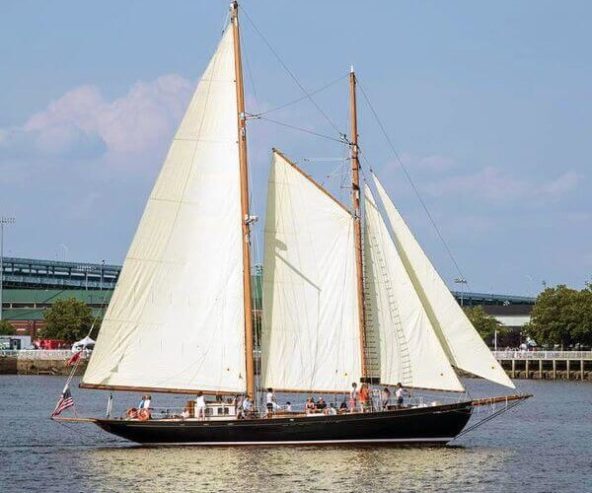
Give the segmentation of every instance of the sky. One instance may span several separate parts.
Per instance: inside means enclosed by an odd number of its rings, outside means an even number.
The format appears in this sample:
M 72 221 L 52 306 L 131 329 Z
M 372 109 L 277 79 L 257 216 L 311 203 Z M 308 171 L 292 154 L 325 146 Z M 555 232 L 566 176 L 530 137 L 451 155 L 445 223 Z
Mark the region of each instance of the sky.
M 592 220 L 590 138 L 592 134 L 592 63 L 590 59 L 592 3 L 576 0 L 565 3 L 546 1 L 333 1 L 243 0 L 242 29 L 248 113 L 257 114 L 275 109 L 265 117 L 332 138 L 348 130 L 348 70 L 353 63 L 362 88 L 395 148 L 396 158 L 362 93 L 358 93 L 360 143 L 365 173 L 372 166 L 444 279 L 453 288 L 453 279 L 463 275 L 471 291 L 535 296 L 546 285 L 565 284 L 581 289 L 592 277 Z M 220 37 L 229 4 L 224 0 L 65 1 L 3 0 L 0 4 L 0 215 L 16 217 L 16 224 L 5 226 L 5 255 L 88 262 L 122 263 L 152 186 L 192 91 Z M 253 213 L 264 216 L 266 181 L 272 146 L 280 148 L 344 201 L 348 201 L 344 145 L 260 118 L 249 121 L 249 147 Z M 455 265 L 403 171 L 403 164 L 460 270 Z M 304 96 L 299 84 L 309 93 L 327 87 L 312 96 L 322 113 L 308 100 L 274 110 Z M 261 259 L 261 220 L 254 238 L 256 260 Z

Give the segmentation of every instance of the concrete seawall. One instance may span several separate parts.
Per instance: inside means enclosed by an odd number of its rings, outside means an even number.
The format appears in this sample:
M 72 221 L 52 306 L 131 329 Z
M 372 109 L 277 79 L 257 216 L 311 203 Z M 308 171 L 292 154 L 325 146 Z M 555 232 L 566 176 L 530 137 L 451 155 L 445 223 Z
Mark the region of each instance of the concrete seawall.
M 0 353 L 0 375 L 68 375 L 73 367 L 65 365 L 68 359 L 73 354 L 68 351 L 5 351 Z M 87 359 L 79 363 L 76 373 L 81 375 L 84 371 L 87 364 Z

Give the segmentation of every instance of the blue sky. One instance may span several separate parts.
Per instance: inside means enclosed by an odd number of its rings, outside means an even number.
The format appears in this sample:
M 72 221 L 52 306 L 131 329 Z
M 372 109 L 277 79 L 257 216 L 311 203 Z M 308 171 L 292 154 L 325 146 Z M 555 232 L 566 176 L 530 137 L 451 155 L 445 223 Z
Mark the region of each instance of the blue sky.
M 591 3 L 587 2 L 367 1 L 323 1 L 244 0 L 242 6 L 309 92 L 347 74 L 352 63 L 397 150 L 473 290 L 522 294 L 537 294 L 543 281 L 581 287 L 592 275 L 592 229 L 590 140 L 592 125 Z M 0 8 L 0 214 L 17 216 L 17 223 L 7 228 L 5 248 L 7 255 L 118 263 L 123 259 L 155 177 L 190 94 L 218 40 L 229 2 L 222 0 L 108 1 L 103 2 L 2 0 Z M 342 145 L 262 121 L 252 121 L 249 128 L 254 212 L 263 214 L 265 184 L 271 147 L 280 147 L 346 201 L 348 190 L 339 186 L 344 164 L 331 159 L 345 156 Z M 360 135 L 362 149 L 444 278 L 450 283 L 457 273 L 360 95 Z M 302 95 L 243 15 L 249 112 L 256 113 L 284 104 Z M 271 113 L 269 117 L 334 137 L 336 132 L 308 101 Z M 347 131 L 347 85 L 345 77 L 314 97 L 340 130 Z

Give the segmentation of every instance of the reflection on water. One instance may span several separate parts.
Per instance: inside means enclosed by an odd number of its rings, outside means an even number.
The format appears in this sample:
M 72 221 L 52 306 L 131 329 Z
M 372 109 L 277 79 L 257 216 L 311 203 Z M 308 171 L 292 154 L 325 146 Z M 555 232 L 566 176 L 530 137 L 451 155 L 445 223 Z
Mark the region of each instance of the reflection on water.
M 27 491 L 136 492 L 219 491 L 248 492 L 271 491 L 275 493 L 308 491 L 363 492 L 413 491 L 432 492 L 535 492 L 592 491 L 588 478 L 592 471 L 592 463 L 589 447 L 592 436 L 590 420 L 592 385 L 563 382 L 524 382 L 522 390 L 534 393 L 536 397 L 515 410 L 463 437 L 455 445 L 442 448 L 399 448 L 367 446 L 337 447 L 225 447 L 215 448 L 181 447 L 159 448 L 139 447 L 103 432 L 93 425 L 60 425 L 47 419 L 63 384 L 63 379 L 52 377 L 5 377 L 0 377 L 0 489 L 2 493 Z M 104 393 L 75 390 L 75 399 L 84 401 L 84 412 L 99 415 L 104 411 L 106 397 Z M 485 382 L 469 381 L 474 394 L 485 395 L 493 390 Z M 133 402 L 137 396 L 118 396 L 121 407 Z
M 168 491 L 187 491 L 198 485 L 206 491 L 263 491 L 286 492 L 314 490 L 320 491 L 450 491 L 463 484 L 467 491 L 491 491 L 487 477 L 494 478 L 496 470 L 511 458 L 512 453 L 494 449 L 434 448 L 427 449 L 376 447 L 309 447 L 254 448 L 201 448 L 197 447 L 161 448 L 97 449 L 79 457 L 78 471 L 87 467 L 90 478 L 99 477 L 104 485 L 134 485 L 134 490 L 139 492 Z

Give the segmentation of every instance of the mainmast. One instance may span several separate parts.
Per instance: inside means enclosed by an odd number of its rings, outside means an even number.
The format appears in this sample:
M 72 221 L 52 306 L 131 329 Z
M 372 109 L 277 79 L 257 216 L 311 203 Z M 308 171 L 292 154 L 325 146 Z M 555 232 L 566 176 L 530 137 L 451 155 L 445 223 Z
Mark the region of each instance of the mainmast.
M 238 1 L 233 1 L 230 8 L 233 33 L 236 82 L 236 90 L 238 111 L 237 116 L 240 171 L 242 231 L 243 241 L 243 282 L 244 304 L 245 349 L 246 357 L 246 381 L 247 393 L 255 402 L 255 381 L 253 351 L 253 321 L 251 287 L 250 229 L 251 219 L 249 208 L 249 199 L 246 124 L 244 89 L 242 69 L 239 22 L 238 17 Z
M 357 125 L 356 84 L 356 77 L 352 66 L 349 77 L 350 85 L 350 107 L 351 129 L 350 142 L 351 156 L 352 184 L 352 200 L 354 224 L 354 234 L 357 276 L 357 287 L 361 356 L 361 375 L 362 379 L 368 378 L 366 351 L 365 310 L 363 270 L 362 240 L 361 223 L 360 195 L 359 172 L 360 167 L 359 162 L 358 134 Z

